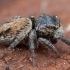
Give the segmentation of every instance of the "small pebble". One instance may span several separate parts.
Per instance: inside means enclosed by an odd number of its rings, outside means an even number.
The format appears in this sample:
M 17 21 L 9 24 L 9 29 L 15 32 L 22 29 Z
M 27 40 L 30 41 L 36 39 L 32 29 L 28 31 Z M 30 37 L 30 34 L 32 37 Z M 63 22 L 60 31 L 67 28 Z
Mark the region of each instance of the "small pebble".
M 15 51 L 15 49 L 11 49 L 14 51 Z
M 16 58 L 16 55 L 15 56 Z
M 20 50 L 22 50 L 21 48 Z
M 18 47 L 17 50 L 20 50 Z
M 32 58 L 30 58 L 30 61 L 32 61 Z
M 42 51 L 45 52 L 45 50 Z

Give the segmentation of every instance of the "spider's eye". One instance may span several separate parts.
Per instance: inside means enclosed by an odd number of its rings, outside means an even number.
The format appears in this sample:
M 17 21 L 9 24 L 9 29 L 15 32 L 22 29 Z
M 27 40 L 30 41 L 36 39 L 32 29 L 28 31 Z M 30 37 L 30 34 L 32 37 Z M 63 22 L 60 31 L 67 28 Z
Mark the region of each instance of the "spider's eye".
M 59 25 L 55 25 L 55 23 L 51 22 L 53 23 L 47 23 L 46 28 L 58 29 L 59 27 Z

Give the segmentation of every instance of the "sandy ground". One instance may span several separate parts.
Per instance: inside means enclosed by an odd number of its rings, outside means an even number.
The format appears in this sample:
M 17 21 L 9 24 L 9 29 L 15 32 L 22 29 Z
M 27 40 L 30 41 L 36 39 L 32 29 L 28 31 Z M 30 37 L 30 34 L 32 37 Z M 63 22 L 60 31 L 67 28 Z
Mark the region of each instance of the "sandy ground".
M 36 60 L 37 66 L 35 67 L 33 67 L 29 59 L 30 55 L 30 53 L 28 49 L 24 46 L 23 45 L 19 45 L 15 48 L 15 52 L 14 50 L 9 51 L 8 55 L 4 58 L 0 60 L 0 70 L 5 70 L 5 68 L 8 64 L 10 68 L 10 70 L 70 70 L 70 47 L 63 43 L 64 42 L 58 41 L 58 43 L 54 45 L 57 47 L 57 48 L 61 56 L 60 58 L 57 58 L 57 54 L 53 51 L 52 50 L 50 51 L 47 49 L 46 49 L 39 47 L 38 51 L 37 49 L 36 52 Z M 38 1 L 34 0 L 1 0 L 0 3 L 0 23 L 3 23 L 10 18 L 14 16 L 19 15 L 24 17 L 28 17 L 31 14 L 35 14 L 37 18 L 41 13 L 45 13 L 53 15 L 57 15 L 60 19 L 63 26 L 64 31 L 64 35 L 66 35 L 69 39 L 70 37 L 69 33 L 70 35 L 70 0 L 36 0 Z M 0 45 L 0 54 L 1 56 L 5 48 L 7 48 L 7 47 Z M 12 60 L 8 63 L 7 62 L 8 60 Z

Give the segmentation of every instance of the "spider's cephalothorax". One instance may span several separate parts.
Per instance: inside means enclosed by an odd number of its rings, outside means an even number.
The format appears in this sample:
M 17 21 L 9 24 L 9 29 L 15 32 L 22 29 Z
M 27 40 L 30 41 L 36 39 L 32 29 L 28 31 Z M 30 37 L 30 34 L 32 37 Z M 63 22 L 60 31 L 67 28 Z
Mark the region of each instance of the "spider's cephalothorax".
M 56 16 L 54 16 L 43 14 L 36 20 L 35 28 L 37 33 L 39 37 L 44 37 L 50 39 L 50 40 L 52 43 L 56 43 L 57 41 L 56 37 L 55 39 L 54 36 L 56 32 L 60 32 L 61 34 L 62 30 L 62 26 L 61 26 L 59 18 Z
M 52 16 L 44 14 L 43 14 L 37 19 L 36 24 L 36 31 L 37 31 L 46 35 L 47 37 L 47 35 L 52 36 L 53 36 L 55 31 L 61 27 L 60 24 L 60 22 L 57 16 Z
M 16 45 L 22 42 L 23 43 L 24 41 L 25 43 L 27 39 L 28 40 L 29 48 L 31 52 L 31 56 L 32 60 L 31 60 L 33 64 L 33 66 L 36 66 L 35 59 L 35 51 L 34 53 L 35 48 L 38 48 L 39 44 L 41 44 L 45 46 L 47 48 L 52 48 L 58 55 L 59 57 L 59 53 L 56 48 L 53 44 L 57 43 L 57 39 L 59 39 L 69 45 L 70 45 L 70 40 L 63 35 L 62 33 L 63 29 L 62 31 L 62 26 L 61 26 L 59 18 L 57 16 L 53 16 L 44 14 L 42 14 L 37 20 L 34 15 L 32 15 L 28 18 L 23 18 L 18 16 L 14 18 L 7 22 L 5 23 L 7 24 L 2 24 L 0 28 L 0 44 L 6 45 L 10 45 L 9 46 L 4 53 L 0 58 L 3 58 L 7 53 L 10 49 L 16 47 Z

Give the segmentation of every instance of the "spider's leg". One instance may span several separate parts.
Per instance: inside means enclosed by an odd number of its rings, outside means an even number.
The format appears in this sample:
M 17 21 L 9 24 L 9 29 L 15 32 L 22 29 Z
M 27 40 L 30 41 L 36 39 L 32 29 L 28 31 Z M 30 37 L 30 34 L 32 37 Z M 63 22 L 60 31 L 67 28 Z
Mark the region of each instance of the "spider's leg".
M 21 33 L 20 33 L 15 37 L 13 41 L 10 45 L 4 52 L 2 56 L 0 56 L 0 60 L 1 59 L 7 54 L 7 52 L 13 48 L 15 48 L 25 37 L 25 33 L 24 35 L 22 31 Z
M 35 28 L 36 18 L 32 13 L 29 17 L 31 19 L 32 23 L 32 28 L 34 29 Z
M 6 65 L 6 70 L 10 70 L 8 65 L 7 67 Z
M 59 39 L 65 43 L 70 46 L 70 39 L 69 39 L 63 35 L 61 34 L 57 34 L 56 33 L 55 38 Z
M 59 58 L 60 56 L 58 51 L 53 45 L 53 44 L 46 39 L 42 38 L 40 38 L 38 39 L 39 43 L 43 43 L 41 44 L 45 45 L 46 48 L 52 48 L 58 55 Z
M 35 59 L 35 51 L 34 51 L 36 47 L 35 45 L 37 45 L 35 43 L 37 42 L 36 31 L 35 30 L 31 30 L 31 32 L 29 34 L 29 48 L 31 52 L 31 59 L 33 60 L 31 60 L 33 64 L 33 66 L 36 66 Z

